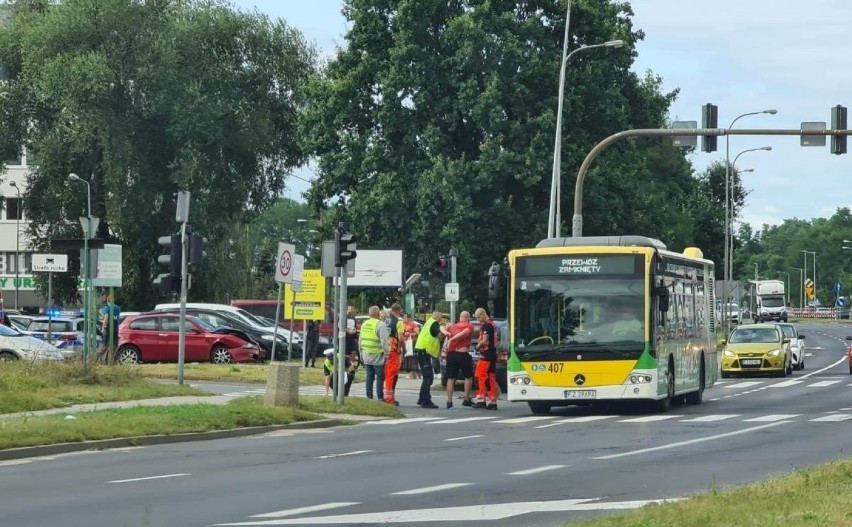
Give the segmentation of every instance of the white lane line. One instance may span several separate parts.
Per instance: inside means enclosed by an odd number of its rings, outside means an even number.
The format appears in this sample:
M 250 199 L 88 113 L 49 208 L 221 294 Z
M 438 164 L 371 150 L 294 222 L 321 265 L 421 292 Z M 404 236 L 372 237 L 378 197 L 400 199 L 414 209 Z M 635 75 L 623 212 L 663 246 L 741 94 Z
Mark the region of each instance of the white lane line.
M 741 416 L 738 414 L 714 414 L 712 415 L 707 415 L 689 419 L 684 419 L 680 422 L 712 422 L 724 420 L 733 418 Z
M 796 379 L 792 379 L 790 380 L 784 381 L 772 384 L 767 387 L 769 388 L 782 388 L 792 386 L 803 383 L 804 381 Z
M 529 416 L 525 417 L 506 419 L 491 422 L 493 424 L 519 424 L 533 422 L 543 420 L 548 420 L 555 419 L 555 416 Z
M 436 492 L 474 485 L 471 483 L 450 483 L 448 484 L 439 485 L 428 487 L 426 487 L 391 493 L 393 495 L 416 495 Z
M 363 424 L 377 424 L 388 425 L 403 424 L 421 422 L 433 421 L 442 419 L 439 417 L 417 417 L 413 418 L 404 418 L 383 420 L 369 421 Z
M 852 419 L 852 414 L 834 414 L 816 418 L 809 420 L 815 422 L 840 422 Z
M 284 510 L 250 516 L 253 518 L 275 518 L 309 513 L 327 510 L 349 506 L 359 505 L 359 502 L 332 502 L 334 503 L 329 503 Z
M 598 460 L 605 460 L 618 458 L 635 455 L 643 454 L 654 451 L 665 450 L 682 446 L 686 446 L 714 440 L 753 432 L 788 423 L 784 421 L 776 422 L 735 431 L 726 433 L 663 445 L 632 451 L 602 456 L 592 457 L 589 459 Z
M 721 398 L 716 397 L 718 398 L 712 398 L 708 400 L 710 401 L 717 401 Z
M 562 425 L 564 424 L 589 422 L 608 419 L 612 419 L 620 416 L 616 415 L 612 416 L 608 415 L 592 415 L 590 416 L 581 416 L 562 419 L 558 421 L 544 425 L 537 426 L 534 428 L 539 429 Z
M 489 416 L 485 417 L 472 417 L 452 419 L 448 419 L 436 421 L 432 421 L 426 424 L 452 424 L 477 421 L 482 420 L 496 419 L 494 416 Z
M 567 467 L 567 465 L 549 465 L 540 467 L 528 469 L 507 473 L 507 475 L 516 475 L 521 476 L 526 475 L 530 475 L 548 471 L 555 470 Z
M 179 473 L 175 474 L 171 474 L 155 476 L 148 477 L 134 478 L 129 479 L 115 480 L 107 481 L 107 483 L 122 483 L 142 481 L 163 479 L 170 478 L 181 477 L 191 475 L 188 473 Z
M 840 408 L 839 411 L 848 411 L 852 410 L 852 407 L 843 407 L 845 408 Z
M 802 414 L 771 414 L 754 418 L 744 419 L 743 422 L 776 422 L 785 420 L 792 419 L 801 415 Z
M 844 353 L 843 357 L 834 363 L 833 363 L 828 366 L 818 370 L 813 371 L 807 374 L 802 375 L 798 378 L 804 379 L 831 369 L 838 365 L 847 361 L 848 359 L 847 355 Z M 815 349 L 814 347 L 810 349 Z
M 739 382 L 734 384 L 723 386 L 723 388 L 728 389 L 735 389 L 748 388 L 754 386 L 760 385 L 764 381 L 745 381 Z
M 320 456 L 318 456 L 314 459 L 329 459 L 356 455 L 370 453 L 375 452 L 372 450 L 358 450 L 360 451 L 355 451 L 336 454 L 332 454 Z
M 483 436 L 484 435 L 480 434 L 479 435 L 461 436 L 463 437 L 450 438 L 443 440 L 446 441 L 459 441 L 469 439 L 473 439 L 483 437 Z
M 808 385 L 809 388 L 814 387 L 825 387 L 833 385 L 842 382 L 839 380 L 833 380 L 829 381 L 823 381 Z
M 651 415 L 649 416 L 645 416 L 634 418 L 620 420 L 617 422 L 628 423 L 634 423 L 653 422 L 672 419 L 683 417 L 680 415 Z

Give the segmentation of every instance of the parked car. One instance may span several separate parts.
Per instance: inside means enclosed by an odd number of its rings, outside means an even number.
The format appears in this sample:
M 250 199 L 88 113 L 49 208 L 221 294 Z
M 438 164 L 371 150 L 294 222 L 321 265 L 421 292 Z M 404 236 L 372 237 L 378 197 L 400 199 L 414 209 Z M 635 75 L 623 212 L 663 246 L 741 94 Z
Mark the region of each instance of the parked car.
M 287 336 L 289 332 L 283 331 L 278 332 L 277 336 L 271 331 L 248 322 L 243 318 L 231 312 L 232 306 L 223 306 L 230 309 L 215 309 L 216 304 L 192 304 L 187 304 L 186 313 L 199 318 L 213 326 L 226 326 L 243 331 L 252 341 L 260 346 L 264 353 L 264 360 L 270 359 L 273 340 L 277 338 L 276 345 L 276 359 L 286 357 L 288 344 Z M 162 304 L 155 307 L 155 312 L 162 312 L 177 313 L 180 305 L 174 304 Z M 302 346 L 294 340 L 293 355 L 299 358 L 302 354 Z
M 508 322 L 503 319 L 491 319 L 496 325 L 499 332 L 499 338 L 497 354 L 496 374 L 499 387 L 504 394 L 507 390 L 507 372 L 506 365 L 508 357 Z M 474 371 L 480 357 L 480 353 L 476 346 L 479 335 L 480 324 L 478 320 L 471 320 L 474 330 L 471 339 L 471 345 L 470 354 L 473 360 Z M 446 340 L 442 347 L 439 360 L 441 368 L 441 385 L 445 387 L 447 382 L 446 359 Z M 476 387 L 476 380 L 474 376 L 473 386 Z
M 29 315 L 13 314 L 7 313 L 8 317 L 14 328 L 22 332 L 26 331 L 27 327 L 34 317 Z
M 85 320 L 81 313 L 67 312 L 62 312 L 56 315 L 39 316 L 32 319 L 24 333 L 46 342 L 61 350 L 65 358 L 71 358 L 81 353 L 83 349 L 85 340 Z M 102 342 L 99 328 L 96 329 L 97 336 L 95 346 L 99 346 Z
M 790 346 L 790 338 L 784 336 L 781 329 L 777 324 L 742 324 L 731 332 L 729 339 L 722 341 L 724 347 L 722 356 L 721 377 L 726 378 L 736 374 L 771 373 L 783 377 L 792 373 L 792 354 Z
M 799 333 L 796 327 L 790 323 L 779 323 L 778 325 L 782 330 L 784 336 L 790 339 L 790 345 L 792 356 L 793 368 L 797 370 L 802 370 L 805 366 L 805 342 L 804 344 L 805 335 Z
M 0 325 L 0 361 L 11 361 L 18 360 L 41 361 L 41 360 L 52 361 L 63 360 L 64 356 L 60 349 L 44 341 L 25 334 L 13 328 L 8 327 L 4 325 Z
M 158 312 L 128 317 L 119 328 L 119 343 L 116 355 L 116 362 L 126 364 L 150 362 L 177 361 L 180 324 L 179 314 L 167 312 Z M 262 350 L 242 331 L 223 326 L 213 326 L 194 316 L 187 316 L 185 320 L 185 362 L 211 362 L 216 363 L 251 362 L 262 360 Z

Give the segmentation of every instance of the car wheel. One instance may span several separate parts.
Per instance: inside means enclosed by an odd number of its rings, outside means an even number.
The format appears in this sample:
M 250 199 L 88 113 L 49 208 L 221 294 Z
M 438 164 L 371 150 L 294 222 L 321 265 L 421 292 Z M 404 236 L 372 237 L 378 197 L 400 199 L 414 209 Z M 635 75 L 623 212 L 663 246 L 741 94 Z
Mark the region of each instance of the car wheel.
M 228 364 L 233 362 L 233 359 L 227 347 L 221 344 L 217 344 L 212 348 L 210 359 L 212 363 L 219 364 Z
M 139 349 L 132 345 L 122 345 L 118 350 L 114 361 L 118 364 L 137 364 L 141 362 L 141 355 Z
M 551 409 L 551 404 L 529 402 L 528 404 L 533 414 L 540 415 L 549 414 Z
M 15 361 L 19 360 L 19 357 L 15 354 L 11 352 L 7 351 L 2 351 L 4 352 L 0 352 L 0 361 Z

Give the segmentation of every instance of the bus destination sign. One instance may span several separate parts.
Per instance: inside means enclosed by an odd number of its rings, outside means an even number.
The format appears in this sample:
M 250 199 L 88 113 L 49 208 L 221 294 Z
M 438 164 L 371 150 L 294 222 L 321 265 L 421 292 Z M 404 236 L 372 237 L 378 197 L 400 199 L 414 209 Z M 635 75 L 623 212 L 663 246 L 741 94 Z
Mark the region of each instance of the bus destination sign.
M 632 275 L 636 273 L 641 256 L 631 255 L 573 255 L 567 256 L 562 255 L 558 256 L 532 256 L 519 259 L 519 272 L 524 276 L 577 275 Z

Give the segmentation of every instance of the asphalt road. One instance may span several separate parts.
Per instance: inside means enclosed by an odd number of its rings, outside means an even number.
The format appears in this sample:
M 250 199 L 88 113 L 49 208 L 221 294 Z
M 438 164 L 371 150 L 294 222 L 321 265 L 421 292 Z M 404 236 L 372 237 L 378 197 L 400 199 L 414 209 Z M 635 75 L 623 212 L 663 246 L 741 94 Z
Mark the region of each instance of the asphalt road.
M 7 526 L 129 526 L 186 527 L 220 525 L 333 525 L 397 523 L 415 525 L 438 523 L 447 526 L 465 526 L 489 521 L 489 525 L 560 525 L 570 519 L 638 506 L 650 500 L 674 499 L 702 491 L 760 479 L 847 455 L 852 423 L 852 379 L 845 361 L 843 336 L 852 333 L 852 326 L 799 325 L 808 346 L 807 369 L 787 379 L 765 378 L 728 380 L 706 391 L 704 405 L 675 407 L 666 414 L 611 414 L 580 408 L 557 409 L 551 416 L 532 416 L 525 405 L 503 403 L 497 412 L 464 408 L 411 412 L 409 419 L 314 431 L 283 432 L 253 437 L 27 459 L 0 464 L 0 517 Z

